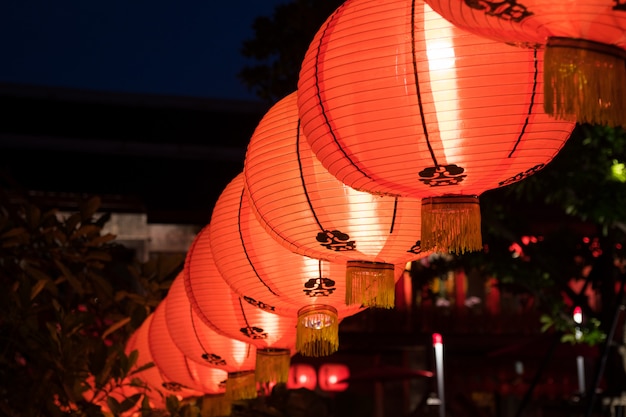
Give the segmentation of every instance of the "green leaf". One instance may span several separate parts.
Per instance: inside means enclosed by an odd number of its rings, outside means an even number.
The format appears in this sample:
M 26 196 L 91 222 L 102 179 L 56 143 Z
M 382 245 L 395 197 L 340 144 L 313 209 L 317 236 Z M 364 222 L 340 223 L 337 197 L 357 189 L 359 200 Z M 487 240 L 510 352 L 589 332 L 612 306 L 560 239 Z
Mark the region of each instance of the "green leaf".
M 40 224 L 41 218 L 41 210 L 36 206 L 32 205 L 28 205 L 26 209 L 26 220 L 31 230 L 36 230 Z
M 84 289 L 81 283 L 67 267 L 63 263 L 56 259 L 55 258 L 54 262 L 61 272 L 63 276 L 78 293 L 82 295 L 84 294 Z
M 107 404 L 110 409 L 113 413 L 118 414 L 122 412 L 121 405 L 114 397 L 108 395 L 107 400 Z
M 130 322 L 130 317 L 126 317 L 126 318 L 120 320 L 115 323 L 105 330 L 101 337 L 103 340 L 112 333 L 118 329 L 124 326 Z
M 151 368 L 155 366 L 154 362 L 149 362 L 147 363 L 142 365 L 137 368 L 129 373 L 130 376 L 137 374 Z
M 28 231 L 25 228 L 21 227 L 16 227 L 0 235 L 0 239 L 6 239 L 11 238 L 22 235 L 28 235 Z
M 170 395 L 166 397 L 166 408 L 170 413 L 175 414 L 177 413 L 180 407 L 180 403 L 176 396 L 172 395 Z
M 102 230 L 99 226 L 91 224 L 87 224 L 83 225 L 70 236 L 70 240 L 72 240 L 80 238 L 89 235 L 94 234 L 98 234 Z
M 129 410 L 136 405 L 139 400 L 142 396 L 144 394 L 138 393 L 124 399 L 120 405 L 119 411 L 122 413 Z
M 101 205 L 101 200 L 99 196 L 95 196 L 80 204 L 79 208 L 81 217 L 81 219 L 83 222 L 91 219 L 100 207 Z
M 49 281 L 42 279 L 38 280 L 31 290 L 30 301 L 34 300 L 37 296 L 43 289 Z

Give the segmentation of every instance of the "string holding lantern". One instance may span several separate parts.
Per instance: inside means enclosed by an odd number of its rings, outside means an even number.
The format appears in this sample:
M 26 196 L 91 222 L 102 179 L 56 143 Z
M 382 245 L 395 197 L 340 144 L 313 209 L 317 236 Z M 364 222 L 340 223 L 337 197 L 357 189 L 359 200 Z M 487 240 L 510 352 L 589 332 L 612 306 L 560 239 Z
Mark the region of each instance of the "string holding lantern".
M 599 0 L 590 0 L 583 2 L 564 2 L 541 0 L 509 1 L 505 4 L 491 0 L 476 2 L 461 0 L 425 0 L 429 5 L 444 18 L 461 28 L 477 35 L 523 47 L 540 47 L 545 49 L 544 93 L 546 98 L 544 102 L 545 111 L 552 116 L 584 123 L 601 124 L 611 126 L 626 126 L 626 5 L 617 1 Z
M 295 353 L 296 331 L 296 317 L 283 317 L 263 310 L 247 302 L 237 295 L 222 277 L 215 264 L 211 250 L 209 226 L 205 226 L 198 234 L 191 245 L 186 257 L 183 274 L 186 293 L 193 309 L 205 324 L 225 336 L 251 344 L 256 347 L 255 378 L 258 383 L 267 384 L 287 382 L 291 357 Z
M 185 290 L 183 271 L 174 280 L 166 296 L 167 300 L 165 307 L 165 319 L 169 332 L 177 347 L 190 359 L 200 364 L 224 370 L 228 373 L 225 390 L 226 398 L 231 401 L 256 398 L 257 392 L 255 377 L 255 370 L 256 348 L 252 345 L 239 340 L 227 337 L 217 332 L 215 328 L 210 327 L 201 319 L 193 308 Z M 226 300 L 215 299 L 214 303 L 221 303 Z
M 574 122 L 553 119 L 542 111 L 543 51 L 521 48 L 486 39 L 455 27 L 420 1 L 396 0 L 381 2 L 370 0 L 347 0 L 329 17 L 316 34 L 305 55 L 298 83 L 298 107 L 303 131 L 315 155 L 331 174 L 353 188 L 376 194 L 422 198 L 422 250 L 463 253 L 482 249 L 479 196 L 482 192 L 519 181 L 542 169 L 560 150 L 575 127 Z
M 285 248 L 270 236 L 260 224 L 251 209 L 245 190 L 243 173 L 239 173 L 226 187 L 216 201 L 209 226 L 211 249 L 215 263 L 223 278 L 243 300 L 266 311 L 288 317 L 297 317 L 296 340 L 296 351 L 305 356 L 327 356 L 339 349 L 338 330 L 340 320 L 364 310 L 362 306 L 349 306 L 345 304 L 345 281 L 337 277 L 345 277 L 345 265 L 315 259 L 297 254 Z
M 394 267 L 427 256 L 420 249 L 421 200 L 414 198 L 404 198 L 375 195 L 350 188 L 331 175 L 316 158 L 301 131 L 297 105 L 297 93 L 293 92 L 278 102 L 264 115 L 253 134 L 247 148 L 243 172 L 251 208 L 266 231 L 282 245 L 298 254 L 333 262 L 346 262 L 346 303 L 372 307 L 393 308 L 395 304 L 395 284 L 401 276 Z

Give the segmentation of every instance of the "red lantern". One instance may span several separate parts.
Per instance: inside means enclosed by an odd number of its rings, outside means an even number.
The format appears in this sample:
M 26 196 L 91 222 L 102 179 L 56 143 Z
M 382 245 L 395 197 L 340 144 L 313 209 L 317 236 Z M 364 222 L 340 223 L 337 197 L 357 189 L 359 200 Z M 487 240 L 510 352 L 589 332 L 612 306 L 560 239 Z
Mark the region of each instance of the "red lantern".
M 374 307 L 393 308 L 395 284 L 400 276 L 393 267 L 426 256 L 420 249 L 421 199 L 378 196 L 355 190 L 343 184 L 329 173 L 317 159 L 300 130 L 296 93 L 292 93 L 274 105 L 265 115 L 256 128 L 248 146 L 245 160 L 244 175 L 251 206 L 261 224 L 279 243 L 298 254 L 334 262 L 347 262 L 346 275 L 346 303 Z
M 124 386 L 123 392 L 126 397 L 138 393 L 144 394 L 149 400 L 151 407 L 156 408 L 165 408 L 165 397 L 172 395 L 176 396 L 180 400 L 191 397 L 202 396 L 202 392 L 188 388 L 176 381 L 165 378 L 157 366 L 152 366 L 141 370 L 140 369 L 149 364 L 154 362 L 150 349 L 148 339 L 149 329 L 154 313 L 151 313 L 129 339 L 126 345 L 126 355 L 130 355 L 136 349 L 138 353 L 138 357 L 135 369 L 139 371 L 134 374 L 132 378 L 137 378 L 145 384 L 145 387 L 129 386 Z
M 341 392 L 346 390 L 349 384 L 345 381 L 350 377 L 350 371 L 347 365 L 339 363 L 323 363 L 318 370 L 318 383 L 321 390 L 331 392 Z
M 215 367 L 210 367 L 193 361 L 185 356 L 176 345 L 170 334 L 166 321 L 166 305 L 168 301 L 167 296 L 154 311 L 148 333 L 148 341 L 153 361 L 163 376 L 184 386 L 206 394 L 216 394 L 223 393 L 228 375 L 226 371 Z
M 557 153 L 569 137 L 575 125 L 571 122 L 554 120 L 543 112 L 542 75 L 543 64 L 541 51 L 516 47 L 489 40 L 456 28 L 420 1 L 392 0 L 383 2 L 370 0 L 347 0 L 327 20 L 315 36 L 303 60 L 298 87 L 298 105 L 303 131 L 318 159 L 337 179 L 356 189 L 378 194 L 422 198 L 422 250 L 462 252 L 482 249 L 478 197 L 482 192 L 518 181 L 542 169 Z
M 564 1 L 532 0 L 499 2 L 491 0 L 476 2 L 464 0 L 425 0 L 433 9 L 458 27 L 484 37 L 525 47 L 545 47 L 545 110 L 556 117 L 565 118 L 583 123 L 605 124 L 611 126 L 626 126 L 626 76 L 624 60 L 626 56 L 626 4 L 620 1 L 594 0 L 568 2 Z
M 183 354 L 192 360 L 204 365 L 218 368 L 228 372 L 228 377 L 226 381 L 226 395 L 231 400 L 235 400 L 255 398 L 257 394 L 256 383 L 254 373 L 256 350 L 254 346 L 244 342 L 224 336 L 205 324 L 192 307 L 186 293 L 183 274 L 181 272 L 172 284 L 167 295 L 167 301 L 165 311 L 167 327 L 173 340 Z
M 205 324 L 224 336 L 250 343 L 256 347 L 256 358 L 255 373 L 256 381 L 262 383 L 270 383 L 287 382 L 291 356 L 295 352 L 296 330 L 296 317 L 285 317 L 270 313 L 250 304 L 237 295 L 221 276 L 214 262 L 210 244 L 209 226 L 200 231 L 191 246 L 186 257 L 184 272 L 184 282 L 188 298 L 194 310 Z
M 316 389 L 317 383 L 317 373 L 315 368 L 309 364 L 300 363 L 291 365 L 289 372 L 289 377 L 287 383 L 287 389 L 299 389 L 304 388 L 312 391 Z
M 226 187 L 215 204 L 210 224 L 211 248 L 215 263 L 223 278 L 243 300 L 264 310 L 289 317 L 297 317 L 296 351 L 306 356 L 326 356 L 338 350 L 338 327 L 340 319 L 363 310 L 361 306 L 346 306 L 345 301 L 345 265 L 318 260 L 300 255 L 286 249 L 272 238 L 259 223 L 249 205 L 244 186 L 243 174 L 239 174 Z

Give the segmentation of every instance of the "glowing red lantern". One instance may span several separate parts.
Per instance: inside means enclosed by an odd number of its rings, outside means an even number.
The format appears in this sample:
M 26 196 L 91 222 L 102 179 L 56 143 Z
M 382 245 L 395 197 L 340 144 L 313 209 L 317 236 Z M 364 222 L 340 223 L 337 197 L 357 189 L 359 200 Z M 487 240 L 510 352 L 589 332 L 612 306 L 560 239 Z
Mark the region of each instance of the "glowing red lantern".
M 306 356 L 326 356 L 338 350 L 338 326 L 341 319 L 364 310 L 359 306 L 346 306 L 345 301 L 345 265 L 315 259 L 297 254 L 287 249 L 274 240 L 259 223 L 249 205 L 244 185 L 243 173 L 238 175 L 226 187 L 215 204 L 210 224 L 211 248 L 215 263 L 223 278 L 243 300 L 264 310 L 289 317 L 297 317 L 296 342 L 296 351 Z
M 331 174 L 353 188 L 377 194 L 422 198 L 422 250 L 462 252 L 482 249 L 478 196 L 484 191 L 516 182 L 542 169 L 561 149 L 576 125 L 572 122 L 555 120 L 542 112 L 542 51 L 515 47 L 474 35 L 455 27 L 420 1 L 392 0 L 383 2 L 370 0 L 347 0 L 326 21 L 315 36 L 303 60 L 298 87 L 298 106 L 303 131 L 314 153 Z
M 289 371 L 289 377 L 287 383 L 287 389 L 299 389 L 304 388 L 312 391 L 316 389 L 317 385 L 317 374 L 316 370 L 312 365 L 303 363 L 292 364 Z
M 173 340 L 180 350 L 190 359 L 206 366 L 210 366 L 227 371 L 228 375 L 226 382 L 226 395 L 231 400 L 235 400 L 255 398 L 257 394 L 256 382 L 254 373 L 256 353 L 256 348 L 252 345 L 223 335 L 207 325 L 197 314 L 192 307 L 186 293 L 183 274 L 181 272 L 173 282 L 168 292 L 165 312 L 167 327 Z
M 395 264 L 400 265 L 427 255 L 421 253 L 420 242 L 421 214 L 421 199 L 378 196 L 350 188 L 331 175 L 316 158 L 301 131 L 297 106 L 297 93 L 292 93 L 275 104 L 260 121 L 248 145 L 245 161 L 244 175 L 251 206 L 261 224 L 279 243 L 298 254 L 334 262 L 347 262 L 346 275 L 346 303 L 374 307 L 393 308 L 395 284 L 402 274 L 396 274 Z
M 346 381 L 350 376 L 350 371 L 347 365 L 339 363 L 323 363 L 318 370 L 318 383 L 321 390 L 331 392 L 341 392 L 346 390 L 349 385 Z
M 296 317 L 285 317 L 270 313 L 250 304 L 237 295 L 221 276 L 214 262 L 210 244 L 209 226 L 199 232 L 187 253 L 183 275 L 187 296 L 194 310 L 206 325 L 214 329 L 222 335 L 254 345 L 256 349 L 255 377 L 257 382 L 264 383 L 287 382 L 291 356 L 295 353 L 296 331 Z
M 168 300 L 167 296 L 154 311 L 148 333 L 148 341 L 151 354 L 156 367 L 160 370 L 161 374 L 170 380 L 176 381 L 184 386 L 206 394 L 214 394 L 223 393 L 228 375 L 226 371 L 215 367 L 210 367 L 193 361 L 185 356 L 176 345 L 170 334 L 166 321 L 165 311 Z
M 136 349 L 138 353 L 138 357 L 135 369 L 139 371 L 133 374 L 133 378 L 137 378 L 145 384 L 145 387 L 129 386 L 123 386 L 123 392 L 126 397 L 138 393 L 144 394 L 149 400 L 151 407 L 156 408 L 165 408 L 165 397 L 172 395 L 176 396 L 180 401 L 184 398 L 194 397 L 204 395 L 201 391 L 191 389 L 176 381 L 168 379 L 163 375 L 158 367 L 153 366 L 141 369 L 147 365 L 154 362 L 150 349 L 148 339 L 150 326 L 154 312 L 148 316 L 137 330 L 131 336 L 128 341 L 125 349 L 126 355 L 130 355 Z
M 626 44 L 626 4 L 620 1 L 594 0 L 568 2 L 562 1 L 532 0 L 499 2 L 491 0 L 476 2 L 464 0 L 425 0 L 435 11 L 458 27 L 481 36 L 524 47 L 545 47 L 545 110 L 556 117 L 565 118 L 583 123 L 605 124 L 611 126 L 626 126 L 626 74 L 625 70 Z

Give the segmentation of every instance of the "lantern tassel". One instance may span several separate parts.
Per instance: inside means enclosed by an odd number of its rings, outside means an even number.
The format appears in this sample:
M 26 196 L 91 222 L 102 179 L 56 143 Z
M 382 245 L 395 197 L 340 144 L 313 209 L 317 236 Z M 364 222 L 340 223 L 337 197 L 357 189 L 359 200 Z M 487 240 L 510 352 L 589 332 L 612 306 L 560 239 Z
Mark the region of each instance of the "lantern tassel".
M 444 196 L 442 197 L 427 198 L 422 200 L 422 238 L 421 245 L 423 250 L 445 253 L 449 252 L 460 254 L 466 252 L 482 250 L 481 217 L 478 196 Z
M 337 310 L 331 306 L 323 305 L 313 305 L 302 308 L 298 313 L 298 318 L 296 334 L 296 351 L 304 356 L 322 357 L 330 355 L 338 350 L 338 319 Z
M 257 391 L 255 377 L 255 371 L 243 371 L 241 372 L 235 372 L 229 373 L 226 382 L 225 394 L 227 399 L 232 402 L 233 401 L 257 398 Z
M 549 38 L 544 56 L 544 109 L 546 113 L 558 119 L 611 126 L 626 126 L 626 85 L 625 52 L 618 47 L 579 39 L 557 38 Z
M 215 417 L 230 416 L 231 412 L 232 402 L 227 398 L 225 394 L 207 394 L 202 397 L 201 410 L 201 417 Z
M 264 348 L 266 349 L 257 349 L 256 354 L 255 378 L 257 383 L 286 383 L 288 380 L 290 364 L 290 353 L 289 349 Z
M 395 307 L 395 273 L 393 264 L 379 262 L 357 261 L 348 261 L 346 271 L 346 295 L 345 299 L 346 305 L 361 305 L 365 307 L 384 308 L 390 309 Z

